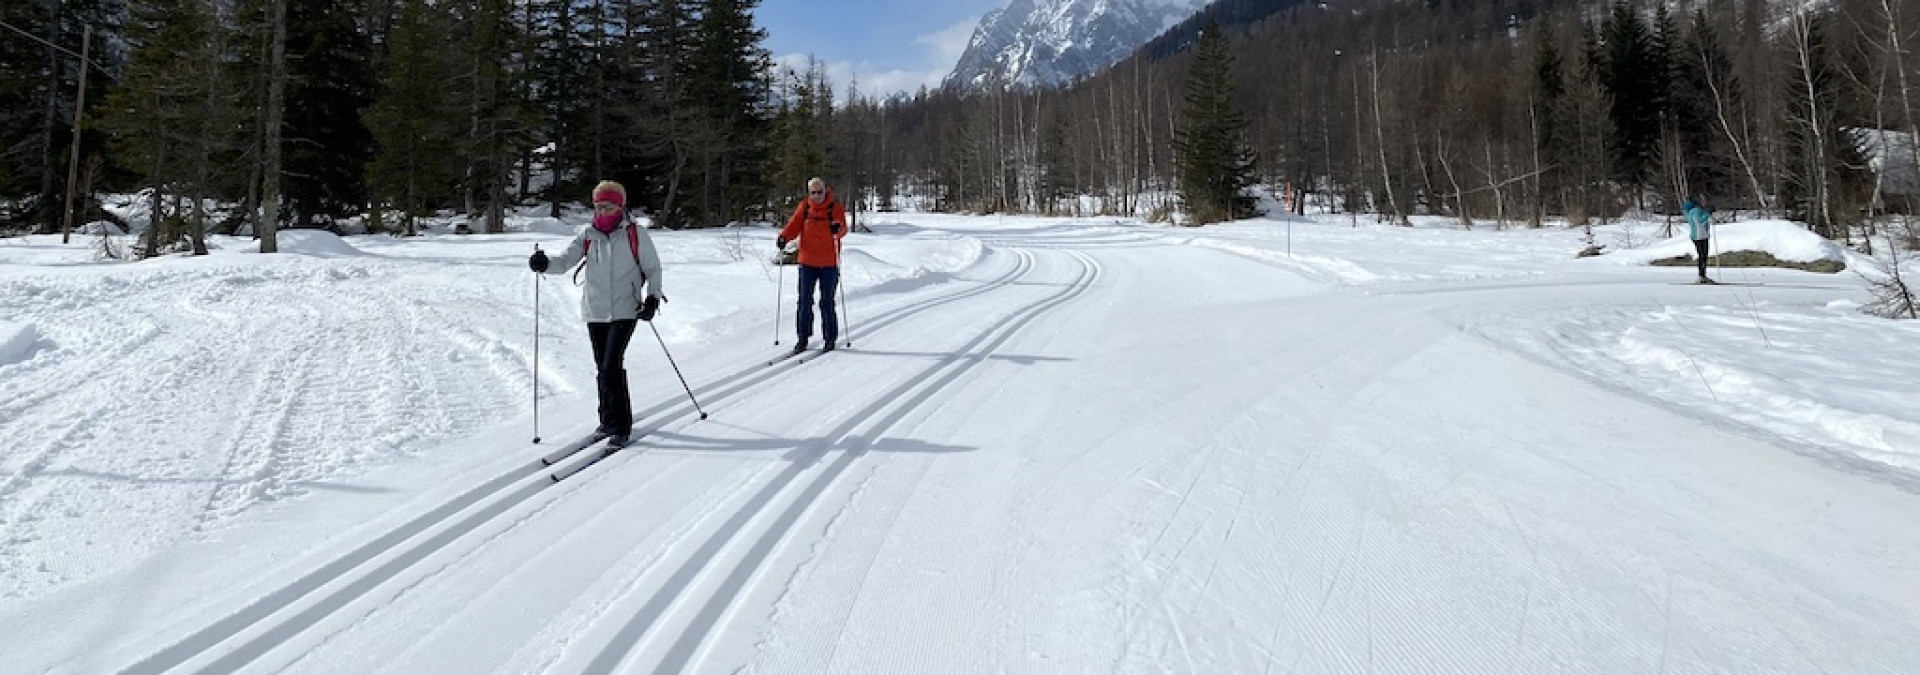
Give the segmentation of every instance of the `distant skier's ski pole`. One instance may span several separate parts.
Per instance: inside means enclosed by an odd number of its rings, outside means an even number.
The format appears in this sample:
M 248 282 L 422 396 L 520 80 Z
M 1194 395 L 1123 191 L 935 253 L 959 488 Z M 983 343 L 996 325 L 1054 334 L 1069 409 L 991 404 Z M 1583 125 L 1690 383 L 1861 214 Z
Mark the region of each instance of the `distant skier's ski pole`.
M 783 294 L 781 289 L 784 285 L 784 266 L 777 256 L 774 262 L 779 271 L 776 286 L 776 318 L 773 325 L 774 339 L 774 345 L 779 345 L 780 325 L 782 315 L 781 300 Z
M 534 303 L 533 375 L 532 381 L 533 395 L 533 443 L 538 444 L 542 441 L 539 432 L 539 383 L 538 379 L 539 361 L 539 343 L 540 333 L 539 329 L 540 311 L 541 280 L 542 274 L 536 273 L 536 293 Z M 540 252 L 540 247 L 536 243 L 536 253 Z
M 847 286 L 846 261 L 842 255 L 840 239 L 836 239 L 836 261 L 839 266 L 839 271 L 837 283 L 841 305 L 840 320 L 845 347 L 852 347 L 851 334 L 851 325 L 850 316 L 847 309 Z
M 657 328 L 649 321 L 647 323 L 659 342 L 665 355 L 690 399 L 699 413 L 702 420 L 707 419 L 708 415 L 700 405 L 691 390 L 666 345 Z

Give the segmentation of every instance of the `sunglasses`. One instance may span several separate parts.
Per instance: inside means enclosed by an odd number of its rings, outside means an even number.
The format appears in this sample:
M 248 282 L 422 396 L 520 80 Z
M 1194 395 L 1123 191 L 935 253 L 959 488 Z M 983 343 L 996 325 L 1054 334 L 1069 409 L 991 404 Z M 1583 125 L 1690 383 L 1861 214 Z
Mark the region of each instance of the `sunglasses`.
M 825 191 L 819 190 L 808 191 L 810 195 L 823 195 Z

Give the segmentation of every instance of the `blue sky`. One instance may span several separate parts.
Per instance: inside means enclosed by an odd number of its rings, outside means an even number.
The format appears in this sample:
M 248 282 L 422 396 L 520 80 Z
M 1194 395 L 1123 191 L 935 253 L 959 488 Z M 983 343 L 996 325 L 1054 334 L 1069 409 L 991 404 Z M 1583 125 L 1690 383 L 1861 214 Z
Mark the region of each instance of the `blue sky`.
M 935 85 L 952 69 L 983 14 L 1005 4 L 1005 0 L 763 0 L 755 13 L 758 25 L 769 33 L 766 44 L 778 64 L 802 67 L 810 55 L 827 65 L 838 92 L 844 94 L 847 84 L 856 78 L 863 94 L 914 90 L 922 84 Z

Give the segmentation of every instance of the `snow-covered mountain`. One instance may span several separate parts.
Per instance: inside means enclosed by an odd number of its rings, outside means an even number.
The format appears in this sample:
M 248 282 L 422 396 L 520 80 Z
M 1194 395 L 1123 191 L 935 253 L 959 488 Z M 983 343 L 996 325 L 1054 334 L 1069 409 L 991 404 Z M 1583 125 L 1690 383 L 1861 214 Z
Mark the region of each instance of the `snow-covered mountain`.
M 1006 6 L 985 15 L 953 71 L 945 78 L 945 85 L 978 88 L 994 83 L 1053 85 L 1089 75 L 1124 58 L 1169 27 L 1206 6 L 1208 0 L 1013 0 Z

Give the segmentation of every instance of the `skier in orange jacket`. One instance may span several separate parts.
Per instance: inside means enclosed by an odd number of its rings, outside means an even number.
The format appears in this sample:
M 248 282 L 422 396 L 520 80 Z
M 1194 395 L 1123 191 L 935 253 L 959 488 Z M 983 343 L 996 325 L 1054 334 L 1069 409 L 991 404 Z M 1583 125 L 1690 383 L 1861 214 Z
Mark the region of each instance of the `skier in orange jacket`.
M 839 244 L 847 230 L 845 210 L 822 179 L 815 176 L 807 182 L 808 196 L 802 200 L 777 238 L 778 247 L 784 251 L 789 242 L 798 241 L 799 284 L 795 352 L 804 350 L 812 333 L 816 285 L 825 352 L 833 350 L 839 333 L 839 324 L 834 304 L 839 278 Z

